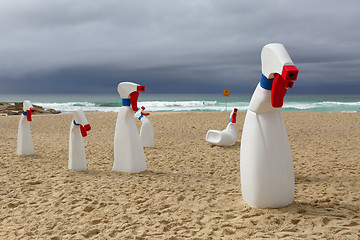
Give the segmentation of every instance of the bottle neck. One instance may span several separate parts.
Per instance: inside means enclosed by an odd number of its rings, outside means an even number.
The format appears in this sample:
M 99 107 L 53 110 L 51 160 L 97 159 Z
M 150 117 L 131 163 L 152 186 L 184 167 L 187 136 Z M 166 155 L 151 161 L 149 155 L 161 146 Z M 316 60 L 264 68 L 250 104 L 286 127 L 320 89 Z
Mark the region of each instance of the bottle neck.
M 79 126 L 81 125 L 79 124 L 75 122 L 77 121 L 73 120 L 74 125 Z
M 131 100 L 127 98 L 123 98 L 122 101 L 122 106 L 130 106 L 131 102 Z
M 260 82 L 260 86 L 265 89 L 268 90 L 272 90 L 272 86 L 274 78 L 269 79 L 267 78 L 266 77 L 264 74 L 262 74 Z

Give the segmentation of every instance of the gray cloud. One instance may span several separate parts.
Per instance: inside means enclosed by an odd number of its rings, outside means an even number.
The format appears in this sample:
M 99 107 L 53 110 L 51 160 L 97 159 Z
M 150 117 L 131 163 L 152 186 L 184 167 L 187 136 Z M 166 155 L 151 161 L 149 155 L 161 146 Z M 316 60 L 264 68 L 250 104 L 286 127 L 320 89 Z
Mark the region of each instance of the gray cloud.
M 259 80 L 260 72 L 260 54 L 262 46 L 271 42 L 281 42 L 286 46 L 294 62 L 300 70 L 299 79 L 294 88 L 294 92 L 325 92 L 354 92 L 354 86 L 358 86 L 357 69 L 360 64 L 360 32 L 356 30 L 360 17 L 357 12 L 360 3 L 356 1 L 294 1 L 280 0 L 276 1 L 196 0 L 175 1 L 161 0 L 146 1 L 134 0 L 130 1 L 60 0 L 15 0 L 0 2 L 0 92 L 73 92 L 102 93 L 115 91 L 117 82 L 130 80 L 147 84 L 150 92 L 214 92 L 219 88 L 228 87 L 238 92 L 250 92 Z

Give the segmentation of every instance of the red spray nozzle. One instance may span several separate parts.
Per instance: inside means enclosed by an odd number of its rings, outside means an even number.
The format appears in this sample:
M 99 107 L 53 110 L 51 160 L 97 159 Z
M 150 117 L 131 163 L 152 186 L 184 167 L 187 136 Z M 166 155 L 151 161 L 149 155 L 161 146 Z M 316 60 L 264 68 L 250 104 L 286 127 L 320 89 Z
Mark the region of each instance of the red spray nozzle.
M 90 131 L 91 129 L 91 128 L 90 124 L 88 124 L 84 126 L 82 125 L 80 125 L 80 129 L 82 136 L 82 137 L 86 137 L 87 135 L 87 131 Z
M 283 106 L 283 100 L 288 89 L 293 87 L 294 82 L 297 78 L 298 74 L 298 69 L 293 65 L 289 65 L 291 66 L 284 66 L 281 75 L 277 74 L 276 75 L 273 81 L 271 94 L 271 98 L 272 106 L 275 108 L 279 108 Z
M 282 74 L 281 74 L 284 79 L 288 81 L 295 81 L 297 79 L 298 73 L 298 69 L 293 65 L 289 65 L 291 66 L 284 66 L 283 69 Z
M 146 113 L 142 112 L 146 109 L 145 108 L 143 105 L 141 108 L 142 109 L 141 114 L 142 116 L 146 116 L 150 115 L 150 113 Z
M 137 86 L 137 91 L 140 92 L 145 92 L 145 86 L 139 86 L 141 85 Z
M 87 130 L 85 131 L 90 131 L 91 129 L 91 128 L 90 124 L 88 124 L 83 127 Z

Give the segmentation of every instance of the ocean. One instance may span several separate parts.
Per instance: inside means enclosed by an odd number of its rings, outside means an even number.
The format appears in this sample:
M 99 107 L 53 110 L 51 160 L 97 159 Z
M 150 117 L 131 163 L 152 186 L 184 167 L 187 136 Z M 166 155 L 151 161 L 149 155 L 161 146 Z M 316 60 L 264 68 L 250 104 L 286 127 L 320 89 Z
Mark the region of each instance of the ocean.
M 155 112 L 164 111 L 168 112 L 185 111 L 229 111 L 236 107 L 240 111 L 246 111 L 252 95 L 240 94 L 233 94 L 229 97 L 225 97 L 220 94 L 146 94 L 140 93 L 138 103 L 138 107 L 144 106 L 148 112 Z M 34 104 L 47 108 L 51 108 L 66 113 L 71 111 L 77 107 L 82 107 L 85 112 L 117 112 L 121 106 L 121 100 L 118 94 L 80 94 L 76 95 L 66 94 L 0 94 L 0 102 L 20 102 L 24 100 L 29 100 Z M 285 98 L 282 111 L 297 112 L 357 112 L 360 107 L 360 95 L 300 95 L 288 94 Z

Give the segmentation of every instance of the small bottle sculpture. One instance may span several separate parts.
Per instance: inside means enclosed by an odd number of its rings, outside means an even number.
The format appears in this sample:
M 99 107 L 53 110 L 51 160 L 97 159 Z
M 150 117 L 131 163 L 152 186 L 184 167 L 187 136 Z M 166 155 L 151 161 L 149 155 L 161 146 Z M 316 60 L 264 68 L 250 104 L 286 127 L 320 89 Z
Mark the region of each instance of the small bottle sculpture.
M 71 123 L 69 141 L 69 155 L 68 168 L 75 171 L 86 171 L 87 165 L 84 145 L 83 141 L 83 137 L 87 137 L 87 131 L 91 130 L 91 127 L 87 120 L 83 111 L 81 108 L 78 108 L 73 111 L 74 117 Z
M 209 130 L 206 135 L 206 141 L 214 145 L 223 146 L 233 146 L 236 142 L 237 137 L 236 126 L 236 122 L 237 110 L 238 109 L 234 108 L 230 115 L 230 121 L 228 124 L 226 129 L 221 131 L 215 130 Z
M 32 119 L 31 115 L 35 110 L 29 100 L 25 100 L 23 103 L 23 112 L 20 118 L 20 120 L 18 128 L 18 135 L 17 150 L 17 154 L 20 155 L 30 155 L 34 154 L 34 149 L 33 144 L 30 127 L 30 123 L 28 122 L 32 121 Z
M 255 90 L 251 99 L 245 119 L 242 136 L 240 154 L 240 163 L 241 185 L 242 194 L 244 201 L 253 207 L 262 208 L 277 208 L 284 207 L 292 203 L 294 198 L 294 175 L 293 164 L 290 146 L 287 134 L 280 110 L 283 105 L 283 100 L 287 90 L 292 87 L 298 75 L 298 70 L 294 65 L 283 44 L 272 43 L 264 46 L 261 53 L 262 73 L 261 80 Z
M 139 119 L 142 123 L 140 131 L 140 136 L 143 147 L 147 147 L 152 148 L 154 147 L 154 134 L 152 125 L 150 121 L 146 116 L 150 115 L 150 113 L 146 113 L 144 112 L 145 108 L 143 105 L 134 115 L 135 118 Z
M 113 171 L 135 173 L 141 172 L 146 170 L 146 161 L 143 147 L 138 130 L 135 123 L 134 117 L 134 113 L 138 111 L 137 102 L 140 91 L 144 92 L 146 87 L 130 82 L 121 82 L 118 86 L 118 90 L 119 94 L 122 99 L 122 106 L 119 111 L 116 124 L 114 142 L 114 158 Z

